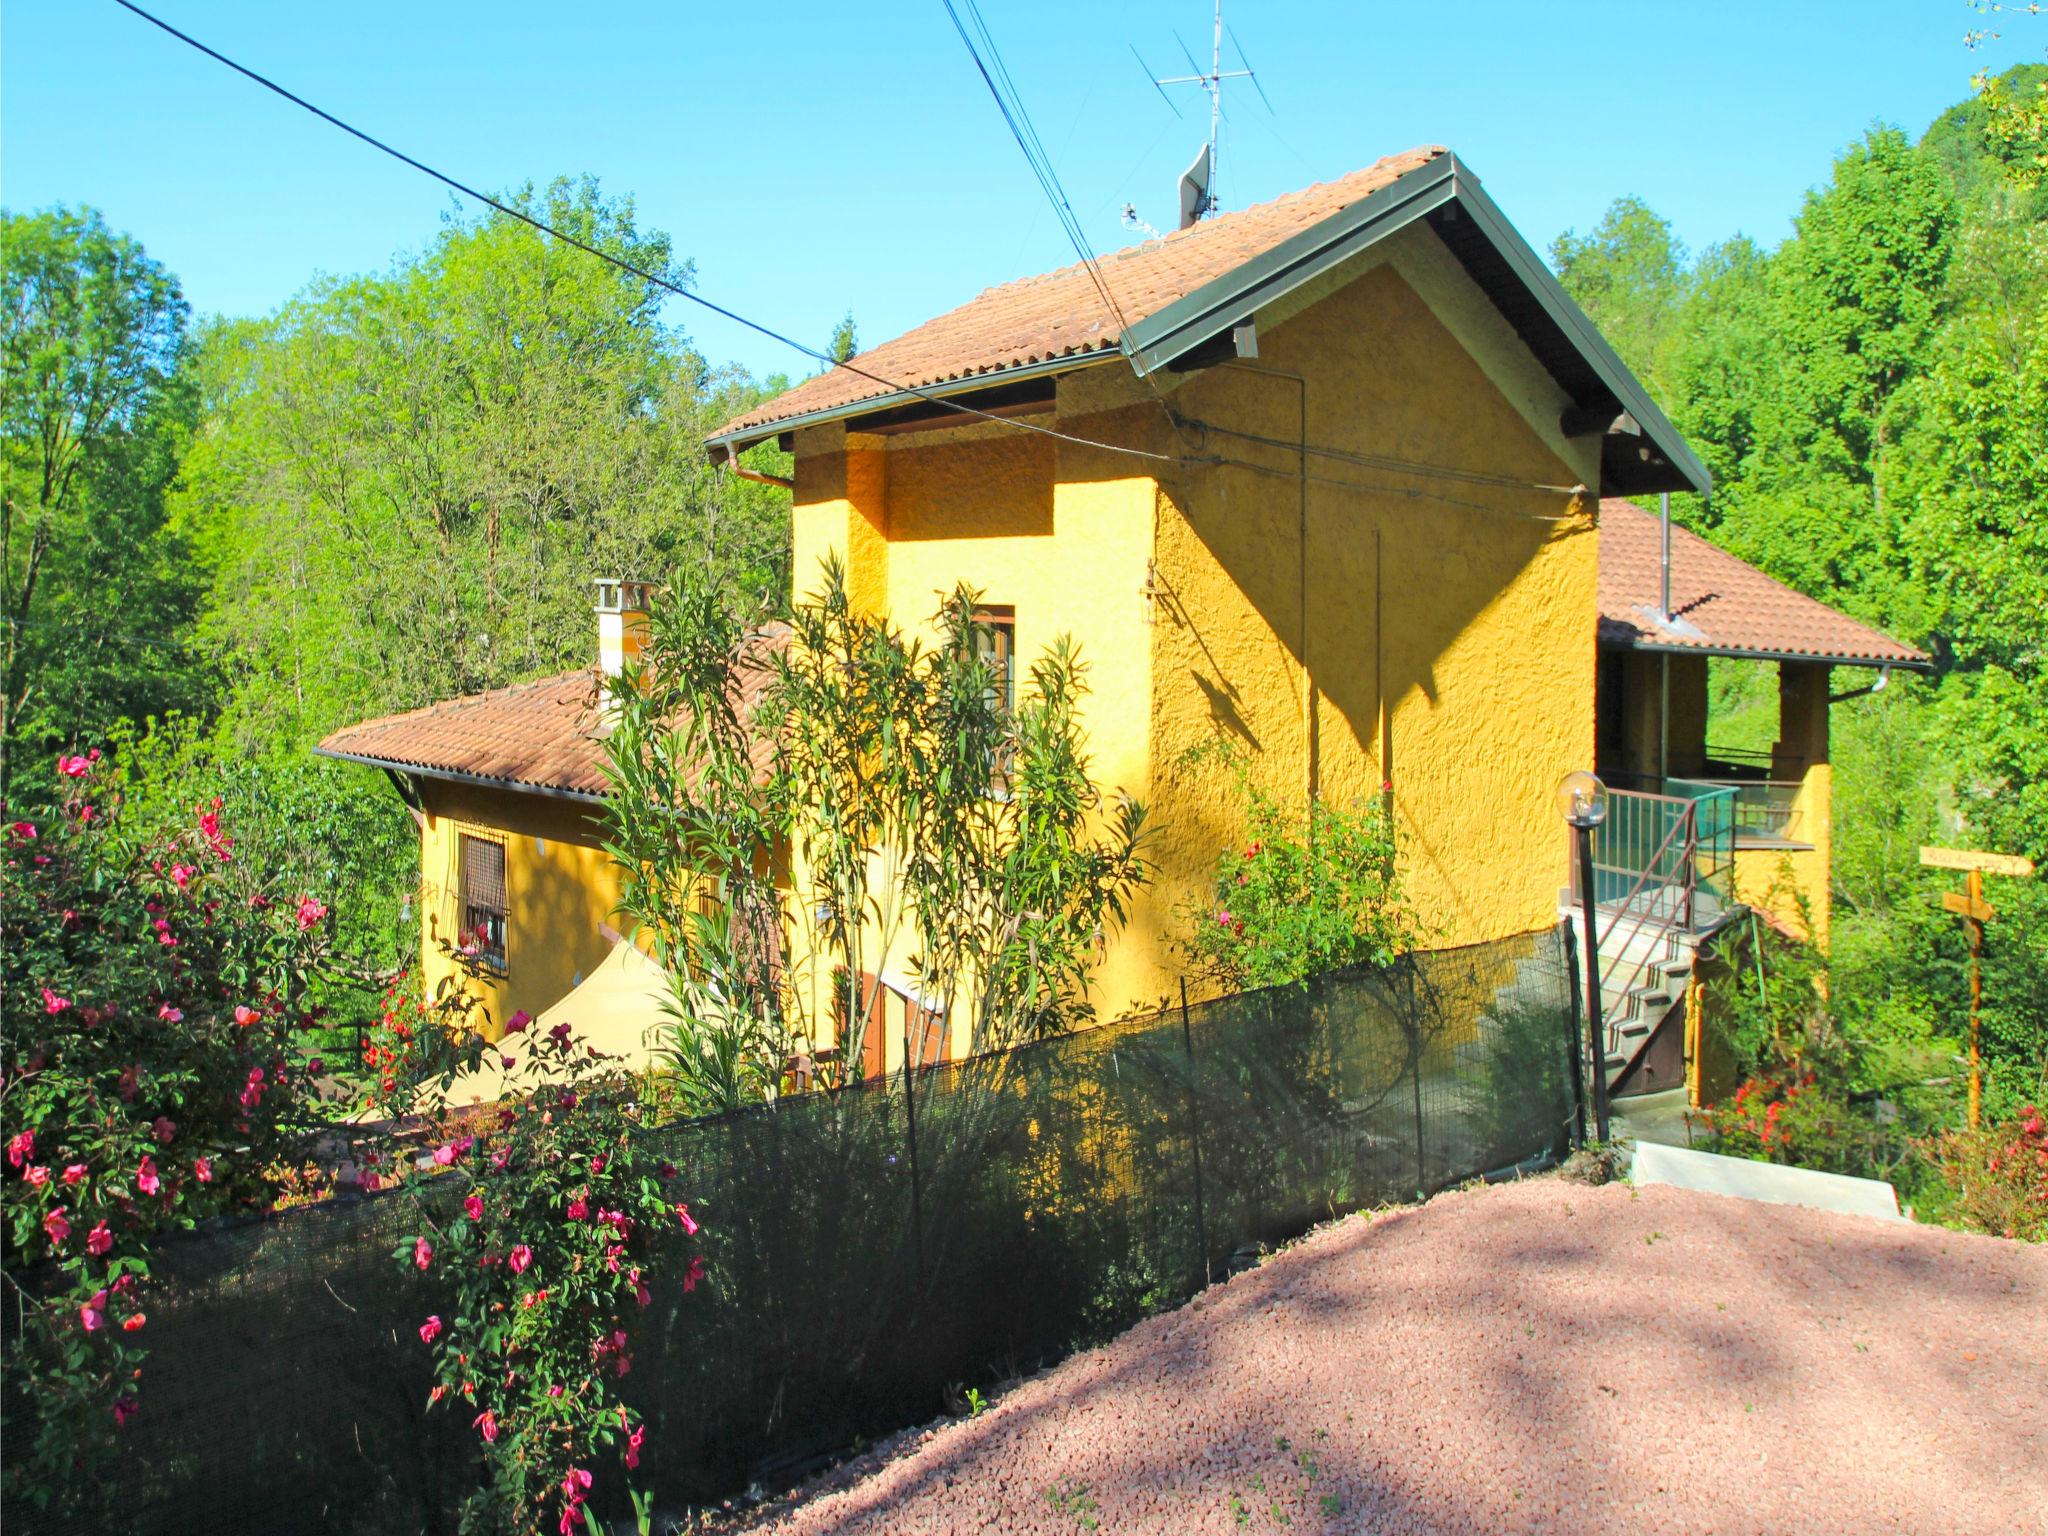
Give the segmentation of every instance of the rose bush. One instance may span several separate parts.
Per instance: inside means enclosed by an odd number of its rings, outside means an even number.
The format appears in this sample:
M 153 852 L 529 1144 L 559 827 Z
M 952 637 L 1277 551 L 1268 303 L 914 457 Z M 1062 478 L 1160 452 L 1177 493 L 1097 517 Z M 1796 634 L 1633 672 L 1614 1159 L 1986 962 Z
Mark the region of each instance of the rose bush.
M 311 1103 L 295 1037 L 314 1021 L 306 986 L 328 945 L 329 911 L 313 893 L 274 883 L 239 858 L 217 801 L 199 806 L 175 829 L 144 834 L 131 829 L 97 752 L 59 758 L 60 798 L 40 811 L 17 812 L 0 825 L 0 1128 L 4 1128 L 4 1273 L 9 1325 L 4 1352 L 13 1418 L 5 1473 L 10 1487 L 43 1504 L 143 1407 L 151 1244 L 164 1233 L 222 1212 L 268 1206 L 273 1172 L 293 1139 L 310 1126 Z
M 703 1274 L 703 1260 L 687 1244 L 699 1227 L 678 1189 L 678 1173 L 649 1145 L 642 1083 L 578 1043 L 566 1024 L 533 1037 L 522 1014 L 508 1023 L 507 1098 L 446 1137 L 402 1176 L 416 1203 L 420 1226 L 393 1254 L 439 1301 L 415 1326 L 419 1341 L 432 1352 L 437 1381 L 428 1406 L 466 1416 L 487 1462 L 489 1482 L 465 1507 L 463 1529 L 567 1533 L 596 1525 L 585 1504 L 614 1456 L 628 1488 L 647 1448 L 646 1430 L 622 1400 L 621 1384 L 633 1366 L 636 1323 L 662 1285 L 693 1291 Z
M 1942 1217 L 1972 1230 L 2038 1242 L 2048 1242 L 2048 1118 L 2038 1106 L 2029 1104 L 2010 1122 L 1973 1131 L 1950 1130 L 1929 1139 L 1921 1148 L 1954 1193 Z

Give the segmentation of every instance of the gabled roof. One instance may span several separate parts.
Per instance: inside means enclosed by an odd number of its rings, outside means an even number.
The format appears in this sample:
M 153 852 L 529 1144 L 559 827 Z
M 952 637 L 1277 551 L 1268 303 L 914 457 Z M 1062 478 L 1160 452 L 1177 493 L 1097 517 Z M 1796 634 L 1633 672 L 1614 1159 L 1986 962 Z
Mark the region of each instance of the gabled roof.
M 315 748 L 316 754 L 431 778 L 509 788 L 552 797 L 602 801 L 609 789 L 601 714 L 600 673 L 587 668 L 358 723 L 330 734 Z M 752 633 L 737 672 L 743 710 L 757 703 L 774 671 L 771 656 L 787 643 L 788 626 L 776 622 Z
M 1621 498 L 1602 501 L 1599 541 L 1599 644 L 1609 647 L 1774 659 L 1814 659 L 1838 664 L 1929 669 L 1927 654 L 1897 641 L 1784 584 L 1679 525 L 1672 525 L 1672 624 L 1657 621 L 1662 586 L 1659 517 Z
M 1358 171 L 1101 257 L 1097 264 L 1127 328 L 1109 310 L 1081 264 L 999 286 L 727 422 L 709 441 L 727 454 L 786 430 L 1022 381 L 1122 357 L 1136 371 L 1150 373 L 1224 334 L 1262 307 L 1417 220 L 1426 221 L 1569 395 L 1593 432 L 1625 415 L 1637 432 L 1604 445 L 1609 490 L 1708 489 L 1708 472 L 1460 161 L 1441 146 L 1423 146 Z

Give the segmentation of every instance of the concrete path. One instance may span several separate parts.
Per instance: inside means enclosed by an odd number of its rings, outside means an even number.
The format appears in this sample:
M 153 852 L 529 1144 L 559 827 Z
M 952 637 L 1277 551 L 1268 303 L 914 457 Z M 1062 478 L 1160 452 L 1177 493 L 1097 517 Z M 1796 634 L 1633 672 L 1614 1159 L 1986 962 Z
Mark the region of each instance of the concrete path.
M 1638 1186 L 1666 1184 L 1677 1188 L 1850 1215 L 1903 1221 L 1893 1186 L 1886 1182 L 1743 1159 L 1643 1141 L 1634 1146 L 1629 1177 Z

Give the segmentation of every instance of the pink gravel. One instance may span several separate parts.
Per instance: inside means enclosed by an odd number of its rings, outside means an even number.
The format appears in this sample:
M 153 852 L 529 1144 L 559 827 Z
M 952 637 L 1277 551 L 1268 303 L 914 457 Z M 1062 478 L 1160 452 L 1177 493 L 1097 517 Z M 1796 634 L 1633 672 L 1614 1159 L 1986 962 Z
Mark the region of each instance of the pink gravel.
M 983 1415 L 910 1437 L 873 1473 L 780 1510 L 764 1527 L 780 1533 L 1338 1531 L 1385 1533 L 1544 1532 L 2048 1532 L 2048 1248 L 1663 1188 L 1589 1187 L 1549 1178 L 1440 1197 L 1421 1207 L 1338 1223 L 1197 1300 L 1005 1393 Z

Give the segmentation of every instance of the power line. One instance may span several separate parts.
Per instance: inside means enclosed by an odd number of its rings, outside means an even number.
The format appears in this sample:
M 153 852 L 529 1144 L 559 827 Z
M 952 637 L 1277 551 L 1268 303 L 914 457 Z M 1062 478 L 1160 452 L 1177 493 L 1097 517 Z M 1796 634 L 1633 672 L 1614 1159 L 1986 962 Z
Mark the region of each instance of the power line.
M 580 239 L 447 174 L 342 119 L 255 70 L 240 63 L 129 0 L 113 0 L 117 5 L 191 48 L 365 144 L 465 196 L 580 251 L 604 261 L 637 278 L 826 365 L 955 412 L 1083 446 L 1160 462 L 1177 462 L 1173 456 L 1072 434 L 1012 417 L 1000 416 L 914 386 L 898 383 L 850 361 L 841 360 L 698 294 L 663 276 Z

